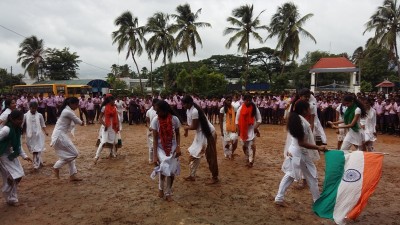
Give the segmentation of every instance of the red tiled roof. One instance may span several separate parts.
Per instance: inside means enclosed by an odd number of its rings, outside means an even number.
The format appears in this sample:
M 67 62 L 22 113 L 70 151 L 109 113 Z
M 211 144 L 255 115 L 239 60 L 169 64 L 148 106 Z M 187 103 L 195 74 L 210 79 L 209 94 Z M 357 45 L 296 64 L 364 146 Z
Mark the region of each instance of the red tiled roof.
M 378 87 L 394 87 L 395 85 L 395 84 L 387 80 L 386 80 L 382 82 L 375 86 Z
M 335 68 L 354 68 L 356 67 L 351 61 L 344 57 L 337 57 L 333 58 L 322 58 L 310 69 Z

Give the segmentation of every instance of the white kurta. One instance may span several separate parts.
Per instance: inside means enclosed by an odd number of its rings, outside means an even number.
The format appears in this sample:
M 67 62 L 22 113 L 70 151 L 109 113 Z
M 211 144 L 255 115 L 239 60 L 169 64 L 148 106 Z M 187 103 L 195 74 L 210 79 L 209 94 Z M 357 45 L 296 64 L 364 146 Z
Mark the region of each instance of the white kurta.
M 28 112 L 24 114 L 23 124 L 26 124 L 26 142 L 28 149 L 31 153 L 36 152 L 41 152 L 45 150 L 45 138 L 44 134 L 42 130 L 43 127 L 46 127 L 45 124 L 43 116 L 39 113 L 37 112 L 33 115 L 29 110 Z
M 152 120 L 157 116 L 156 111 L 155 112 L 153 105 L 146 113 L 146 118 L 149 118 L 150 126 L 151 129 Z M 152 131 L 148 130 L 147 131 L 147 140 L 148 148 L 151 149 L 153 148 L 153 140 Z
M 199 121 L 199 125 L 196 131 L 193 143 L 192 144 L 188 149 L 191 156 L 195 158 L 201 158 L 201 151 L 207 147 L 207 139 L 203 133 L 201 127 L 200 123 Z M 197 109 L 193 106 L 188 110 L 187 111 L 187 122 L 189 126 L 191 126 L 193 122 L 194 119 L 199 119 L 199 114 Z M 212 133 L 215 133 L 215 129 L 213 125 L 207 120 L 209 126 Z
M 75 124 L 82 124 L 82 121 L 77 117 L 72 109 L 68 106 L 62 111 L 62 112 L 55 126 L 52 134 L 50 146 L 54 146 L 56 153 L 60 159 L 64 160 L 68 160 L 72 158 L 76 158 L 78 156 L 78 152 L 68 135 L 74 128 Z
M 105 126 L 103 125 L 100 127 L 98 139 L 100 140 L 100 142 L 104 144 L 104 143 L 117 144 L 118 140 L 118 136 L 114 129 L 112 129 L 113 119 L 112 117 L 110 120 L 110 125 L 107 129 L 107 131 L 105 130 Z M 103 118 L 101 119 L 105 120 L 104 119 L 105 106 L 103 106 L 101 110 L 102 114 L 103 112 Z
M 8 115 L 11 113 L 11 109 L 7 108 L 2 114 L 1 112 L 0 119 L 2 122 L 0 125 L 0 129 L 6 124 L 8 119 Z
M 318 151 L 305 149 L 299 146 L 297 138 L 290 135 L 291 140 L 290 141 L 290 145 L 288 151 L 292 156 L 290 157 L 286 156 L 286 158 L 282 166 L 282 170 L 287 174 L 296 180 L 302 180 L 301 169 L 301 164 L 305 164 L 307 169 L 314 178 L 317 178 L 317 170 L 315 165 L 313 161 L 318 160 L 319 156 Z M 310 143 L 315 144 L 314 136 L 311 130 L 310 124 L 304 117 L 300 116 L 302 122 L 303 130 L 305 135 L 304 137 L 306 142 Z
M 254 132 L 255 123 L 261 123 L 262 121 L 261 115 L 259 110 L 256 106 L 256 115 L 254 119 L 255 119 L 254 124 L 248 126 L 248 139 L 244 141 L 252 141 L 256 136 Z M 242 108 L 242 106 L 241 105 L 237 111 L 236 115 L 235 124 L 237 125 L 239 124 L 240 112 Z
M 10 174 L 13 179 L 17 179 L 22 177 L 25 175 L 22 167 L 18 159 L 19 158 L 16 158 L 12 161 L 8 159 L 8 157 L 13 151 L 12 147 L 10 146 L 2 156 L 1 154 L 0 160 L 1 166 Z M 2 140 L 8 136 L 10 132 L 10 128 L 6 126 L 4 126 L 4 127 L 0 129 L 0 140 Z M 27 156 L 25 152 L 21 149 L 20 155 L 24 158 L 28 157 Z
M 223 140 L 224 142 L 235 141 L 238 139 L 238 135 L 237 132 L 230 132 L 226 131 L 226 114 L 224 110 L 224 108 L 223 106 L 220 110 L 220 114 L 223 114 L 223 119 L 222 123 L 223 127 L 223 135 L 224 133 Z M 236 113 L 236 109 L 234 107 L 234 109 Z M 236 118 L 235 119 L 236 121 Z
M 173 135 L 172 146 L 170 155 L 168 157 L 166 154 L 161 143 L 161 139 L 159 136 L 158 141 L 157 155 L 160 162 L 159 169 L 159 173 L 160 171 L 162 175 L 167 176 L 179 175 L 180 169 L 179 164 L 179 160 L 175 155 L 175 151 L 177 147 L 177 145 L 175 129 L 179 129 L 181 125 L 179 119 L 175 116 L 172 117 Z M 151 125 L 152 130 L 156 130 L 159 132 L 160 125 L 159 123 L 158 116 L 157 116 L 152 120 Z
M 363 141 L 363 132 L 361 128 L 360 119 L 357 122 L 359 129 L 359 131 L 357 132 L 350 128 L 349 129 L 343 141 L 344 142 L 348 142 L 354 145 L 361 146 Z M 355 115 L 361 115 L 361 109 L 357 107 L 355 111 Z M 343 150 L 347 150 L 349 149 L 345 149 Z
M 323 143 L 327 143 L 327 140 L 326 135 L 318 117 L 316 101 L 315 97 L 312 95 L 311 94 L 309 102 L 310 106 L 311 114 L 314 115 L 314 128 L 313 132 L 314 136 L 320 136 Z
M 365 126 L 364 131 L 364 140 L 365 142 L 372 141 L 376 141 L 376 136 L 373 134 L 376 133 L 376 110 L 371 107 L 368 111 L 368 112 L 365 118 L 363 118 L 360 120 L 360 124 Z

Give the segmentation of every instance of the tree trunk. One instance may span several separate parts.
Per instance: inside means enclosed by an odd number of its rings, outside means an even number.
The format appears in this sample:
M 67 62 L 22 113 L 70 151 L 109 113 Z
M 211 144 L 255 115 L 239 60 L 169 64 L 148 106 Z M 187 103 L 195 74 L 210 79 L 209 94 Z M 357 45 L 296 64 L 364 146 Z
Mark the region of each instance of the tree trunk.
M 142 84 L 140 71 L 138 67 L 138 65 L 136 61 L 134 56 L 134 52 L 132 52 L 132 57 L 134 62 L 137 69 L 139 79 L 140 85 L 140 89 L 142 94 L 143 92 L 143 86 Z
M 188 66 L 188 73 L 190 74 L 191 80 L 191 91 L 193 92 L 194 90 L 194 80 L 193 76 L 191 72 L 190 66 L 188 63 L 189 68 Z M 189 64 L 190 62 L 188 51 L 188 50 L 186 50 L 186 53 Z M 195 93 L 191 93 L 193 94 Z
M 246 59 L 246 68 L 244 80 L 244 85 L 246 91 L 246 89 L 248 76 L 249 74 L 249 47 L 250 49 L 249 43 L 250 45 L 249 40 L 249 32 L 247 35 L 247 44 Z
M 153 96 L 153 68 L 152 70 L 153 62 L 151 58 L 150 59 L 150 65 L 151 69 L 150 67 L 151 71 L 150 74 L 150 78 L 151 92 Z
M 395 56 L 397 68 L 397 73 L 400 79 L 400 65 L 398 52 L 397 47 L 397 41 L 395 40 L 394 44 L 395 52 Z

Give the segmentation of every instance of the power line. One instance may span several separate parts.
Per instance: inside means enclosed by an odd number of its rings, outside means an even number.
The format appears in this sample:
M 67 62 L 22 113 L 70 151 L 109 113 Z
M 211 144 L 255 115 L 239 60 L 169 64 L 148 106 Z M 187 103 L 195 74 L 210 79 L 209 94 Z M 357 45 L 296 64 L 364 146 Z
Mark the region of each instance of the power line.
M 24 38 L 28 38 L 27 37 L 15 31 L 0 24 L 0 28 L 1 26 L 2 28 L 11 32 Z M 81 62 L 88 65 L 96 68 L 99 69 L 107 71 L 110 71 L 110 69 L 106 69 L 92 64 L 86 62 L 82 60 L 81 61 Z

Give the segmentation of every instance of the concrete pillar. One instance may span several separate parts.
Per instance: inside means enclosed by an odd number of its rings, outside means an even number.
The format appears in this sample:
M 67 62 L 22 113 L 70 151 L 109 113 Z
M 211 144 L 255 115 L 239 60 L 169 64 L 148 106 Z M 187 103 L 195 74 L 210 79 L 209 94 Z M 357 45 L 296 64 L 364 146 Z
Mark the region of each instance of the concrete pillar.
M 315 91 L 315 73 L 311 73 L 311 82 L 310 91 L 314 93 Z

